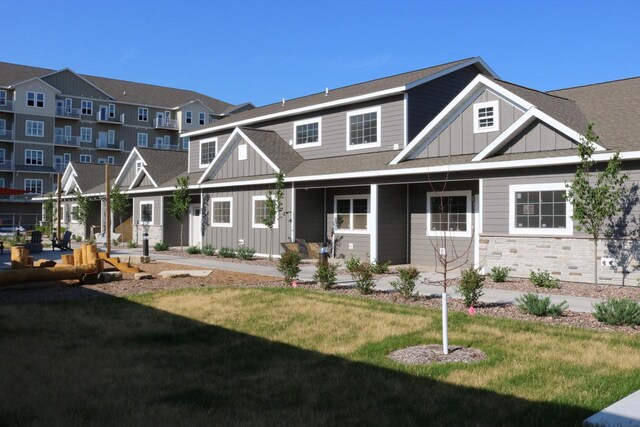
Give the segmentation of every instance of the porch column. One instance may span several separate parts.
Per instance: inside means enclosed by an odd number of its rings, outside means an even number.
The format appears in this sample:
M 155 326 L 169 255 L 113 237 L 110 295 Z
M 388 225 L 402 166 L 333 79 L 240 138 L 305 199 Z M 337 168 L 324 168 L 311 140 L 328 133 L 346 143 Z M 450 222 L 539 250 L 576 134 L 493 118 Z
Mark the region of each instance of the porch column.
M 478 179 L 479 190 L 478 194 L 475 198 L 474 208 L 474 233 L 473 237 L 474 241 L 474 269 L 478 269 L 481 267 L 480 254 L 480 239 L 479 237 L 482 232 L 482 226 L 483 220 L 482 216 L 483 208 L 483 179 Z
M 370 243 L 370 262 L 378 261 L 378 185 L 373 183 L 370 187 L 370 208 L 369 221 Z
M 291 204 L 290 208 L 291 216 L 291 231 L 290 229 L 291 235 L 291 242 L 295 242 L 296 240 L 296 230 L 295 226 L 296 222 L 296 196 L 295 183 L 292 182 L 291 193 Z

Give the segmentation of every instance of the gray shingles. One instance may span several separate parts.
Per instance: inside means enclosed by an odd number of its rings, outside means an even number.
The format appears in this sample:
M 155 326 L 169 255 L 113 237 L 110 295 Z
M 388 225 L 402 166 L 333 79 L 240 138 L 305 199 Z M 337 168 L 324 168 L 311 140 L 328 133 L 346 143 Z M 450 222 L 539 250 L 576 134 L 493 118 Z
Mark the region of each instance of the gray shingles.
M 240 128 L 272 162 L 273 161 L 280 170 L 286 174 L 304 161 L 303 157 L 296 151 L 274 131 L 262 130 L 247 128 Z
M 105 165 L 101 164 L 94 164 L 70 162 L 77 174 L 76 181 L 85 194 L 100 192 L 105 192 Z M 109 165 L 109 171 L 110 181 L 113 181 L 118 175 L 122 167 L 121 165 Z
M 153 179 L 158 185 L 170 181 L 174 181 L 175 186 L 175 179 L 187 170 L 188 153 L 183 151 L 173 151 L 145 148 L 138 148 L 138 150 L 147 164 L 146 169 Z

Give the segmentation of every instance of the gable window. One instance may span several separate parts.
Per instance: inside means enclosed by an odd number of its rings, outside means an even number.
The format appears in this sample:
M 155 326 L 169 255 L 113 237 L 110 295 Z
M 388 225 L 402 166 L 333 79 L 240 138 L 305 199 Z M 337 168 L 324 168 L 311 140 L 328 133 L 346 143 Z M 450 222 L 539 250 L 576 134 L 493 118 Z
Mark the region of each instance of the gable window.
M 368 227 L 369 201 L 369 195 L 351 195 L 349 196 L 335 196 L 334 201 L 334 219 L 336 226 L 336 231 L 344 233 L 368 233 Z
M 263 222 L 268 216 L 267 197 L 265 196 L 252 196 L 252 227 L 255 228 L 268 228 Z M 277 216 L 274 224 L 273 228 L 278 229 L 278 219 Z
M 567 189 L 564 183 L 555 183 L 551 184 L 541 184 L 509 185 L 509 198 L 510 202 L 509 211 L 510 223 L 509 230 L 510 234 L 540 234 L 569 235 L 573 234 L 572 207 L 567 198 Z
M 44 137 L 44 121 L 25 120 L 25 135 L 28 136 L 40 137 Z
M 451 237 L 471 237 L 472 206 L 471 205 L 471 191 L 449 191 L 445 192 L 431 192 L 427 193 L 427 235 L 434 236 L 441 236 L 444 234 Z
M 88 154 L 80 154 L 80 156 L 79 158 L 81 163 L 91 163 L 92 159 L 92 156 Z
M 140 107 L 138 107 L 138 121 L 148 122 L 148 115 L 149 111 L 148 108 Z
M 321 118 L 316 118 L 294 122 L 294 148 L 299 148 L 321 146 L 321 141 L 320 137 L 321 129 Z
M 381 132 L 380 123 L 381 107 L 375 107 L 349 112 L 347 114 L 347 150 L 361 149 L 381 146 L 381 141 L 380 136 Z
M 204 125 L 206 120 L 206 114 L 204 112 L 200 112 L 199 115 L 199 125 Z
M 81 114 L 84 115 L 92 115 L 93 103 L 92 101 L 86 100 L 81 100 Z
M 92 128 L 85 127 L 81 127 L 80 132 L 80 136 L 81 142 L 91 142 L 92 140 Z
M 217 138 L 213 138 L 215 139 L 200 141 L 200 157 L 199 164 L 200 168 L 205 168 L 211 164 L 215 158 L 217 150 Z
M 137 146 L 142 147 L 148 147 L 148 134 L 146 133 L 137 133 Z
M 211 198 L 211 215 L 212 221 L 211 225 L 215 227 L 232 227 L 232 197 L 222 197 L 218 198 Z
M 153 201 L 147 201 L 143 202 L 140 202 L 140 222 L 146 224 L 153 224 L 154 216 L 154 205 Z
M 3 106 L 7 105 L 7 94 L 6 90 L 0 90 L 0 105 Z
M 30 165 L 43 166 L 43 150 L 25 149 L 25 163 L 26 165 Z
M 187 124 L 191 124 L 192 122 L 192 118 L 193 116 L 192 111 L 186 111 L 185 114 L 185 123 Z
M 475 103 L 473 107 L 474 121 L 474 133 L 490 132 L 499 130 L 498 122 L 499 120 L 499 100 L 485 102 Z
M 37 92 L 27 91 L 27 104 L 25 105 L 32 107 L 42 108 L 44 107 L 44 103 L 45 97 L 44 93 Z
M 25 179 L 24 182 L 24 189 L 27 193 L 38 194 L 42 194 L 43 192 L 43 180 L 41 179 Z

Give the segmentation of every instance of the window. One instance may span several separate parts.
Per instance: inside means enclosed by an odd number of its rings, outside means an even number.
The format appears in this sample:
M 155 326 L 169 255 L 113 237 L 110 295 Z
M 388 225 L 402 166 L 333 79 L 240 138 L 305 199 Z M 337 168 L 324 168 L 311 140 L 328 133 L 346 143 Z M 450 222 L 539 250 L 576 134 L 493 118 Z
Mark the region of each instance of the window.
M 509 229 L 510 234 L 540 234 L 573 235 L 573 224 L 571 217 L 573 213 L 571 204 L 567 199 L 567 189 L 564 183 L 509 185 L 509 218 L 510 222 Z
M 182 147 L 184 150 L 188 150 L 189 148 L 190 138 L 188 137 L 181 137 L 181 143 Z
M 146 224 L 153 224 L 153 214 L 154 209 L 152 200 L 145 202 L 140 202 L 140 222 Z
M 92 159 L 92 156 L 88 154 L 80 154 L 80 162 L 83 163 L 91 163 Z
M 4 106 L 7 105 L 7 94 L 6 90 L 0 90 L 0 105 Z
M 93 103 L 92 101 L 86 100 L 81 100 L 81 114 L 84 115 L 92 115 Z
M 199 125 L 204 125 L 205 123 L 206 118 L 206 114 L 204 112 L 200 112 L 199 115 Z
M 25 179 L 24 182 L 24 189 L 27 193 L 38 194 L 42 194 L 43 192 L 43 180 L 41 179 Z
M 238 160 L 240 161 L 247 160 L 248 149 L 247 148 L 247 144 L 242 144 L 238 146 Z
M 148 115 L 149 111 L 148 108 L 140 107 L 138 107 L 138 121 L 148 122 Z
M 187 124 L 191 124 L 192 122 L 192 111 L 186 111 L 185 114 L 185 123 Z
M 380 123 L 381 107 L 375 107 L 347 113 L 347 150 L 360 149 L 364 148 L 377 147 L 381 146 L 380 133 Z
M 25 132 L 26 136 L 44 137 L 44 121 L 25 120 Z
M 142 147 L 148 147 L 148 134 L 146 133 L 137 133 L 137 146 Z
M 115 145 L 115 130 L 108 130 L 107 137 L 107 143 L 112 146 Z
M 474 116 L 474 133 L 490 132 L 499 130 L 498 122 L 499 118 L 498 115 L 499 101 L 495 101 L 483 102 L 474 104 L 473 108 Z
M 337 232 L 363 233 L 368 233 L 369 195 L 354 195 L 352 196 L 335 196 L 334 203 L 334 220 L 336 224 L 336 228 Z
M 81 127 L 80 132 L 80 136 L 81 142 L 92 142 L 92 128 L 85 127 Z
M 166 135 L 168 136 L 160 137 L 156 137 L 155 146 L 154 148 L 161 149 L 169 149 L 170 147 L 170 136 Z
M 199 164 L 200 168 L 205 168 L 211 164 L 215 158 L 217 150 L 217 138 L 212 138 L 214 139 L 200 141 L 200 157 Z
M 107 156 L 107 163 L 110 164 L 115 164 L 115 157 L 113 156 Z
M 71 207 L 71 222 L 77 223 L 78 221 L 78 217 L 79 209 L 77 204 L 72 204 Z
M 0 148 L 0 164 L 4 164 L 5 162 L 6 157 L 5 150 L 4 148 Z
M 441 236 L 444 234 L 451 237 L 471 237 L 471 222 L 472 218 L 471 197 L 471 191 L 448 191 L 446 192 L 431 192 L 427 193 L 427 235 L 436 236 Z
M 27 101 L 26 105 L 32 107 L 43 108 L 44 106 L 44 101 L 45 97 L 44 93 L 37 92 L 27 91 Z
M 4 178 L 0 178 L 0 187 L 5 188 L 5 180 Z
M 43 150 L 25 149 L 25 164 L 28 165 L 32 165 L 41 166 L 44 164 L 43 159 Z
M 268 197 L 264 196 L 253 196 L 252 201 L 253 201 L 252 218 L 253 228 L 267 228 L 263 221 L 268 215 L 268 210 L 266 201 Z M 276 216 L 276 220 L 272 228 L 278 228 L 278 219 Z
M 105 158 L 98 158 L 97 161 L 98 164 L 105 164 L 107 163 L 107 159 Z
M 226 197 L 222 198 L 211 198 L 211 215 L 212 221 L 211 225 L 217 227 L 232 227 L 232 197 Z
M 319 146 L 321 145 L 320 135 L 321 129 L 321 117 L 312 119 L 294 122 L 294 148 L 299 148 Z

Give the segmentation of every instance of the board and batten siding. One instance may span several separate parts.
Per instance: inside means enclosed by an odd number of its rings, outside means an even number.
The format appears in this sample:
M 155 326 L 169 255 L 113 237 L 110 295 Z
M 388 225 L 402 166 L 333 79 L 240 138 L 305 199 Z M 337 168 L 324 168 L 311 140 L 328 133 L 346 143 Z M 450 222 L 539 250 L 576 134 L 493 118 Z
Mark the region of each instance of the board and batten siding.
M 252 146 L 245 142 L 241 137 L 240 141 L 232 145 L 227 148 L 227 153 L 223 153 L 224 158 L 218 159 L 223 162 L 216 167 L 217 171 L 211 179 L 225 179 L 247 177 L 261 175 L 276 174 L 275 170 L 267 163 L 263 157 L 254 150 Z M 238 150 L 241 145 L 246 145 L 247 155 L 246 159 L 239 160 Z
M 499 149 L 498 154 L 511 154 L 529 152 L 536 152 L 574 148 L 578 149 L 576 143 L 564 135 L 556 131 L 544 123 L 537 121 L 532 123 L 524 129 L 500 150 Z
M 62 94 L 80 97 L 96 99 L 108 100 L 109 97 L 95 87 L 68 70 L 63 70 L 61 71 L 42 78 L 45 81 L 49 84 L 62 92 Z M 74 108 L 79 108 L 79 106 L 74 105 Z

